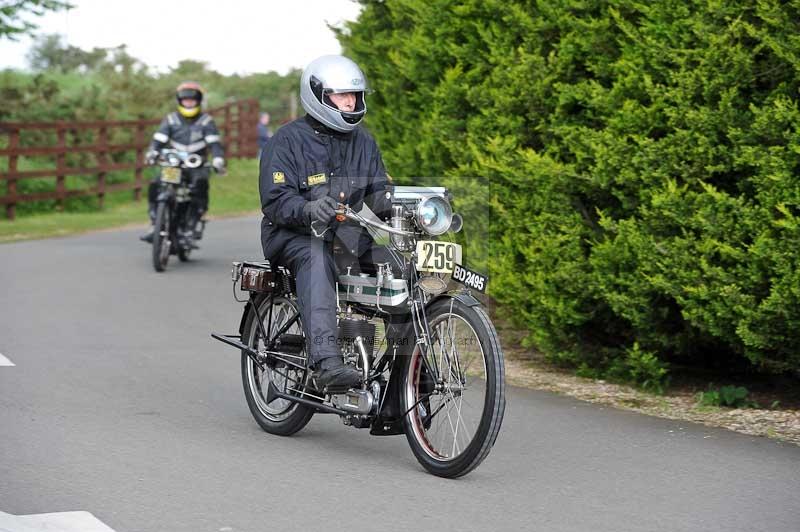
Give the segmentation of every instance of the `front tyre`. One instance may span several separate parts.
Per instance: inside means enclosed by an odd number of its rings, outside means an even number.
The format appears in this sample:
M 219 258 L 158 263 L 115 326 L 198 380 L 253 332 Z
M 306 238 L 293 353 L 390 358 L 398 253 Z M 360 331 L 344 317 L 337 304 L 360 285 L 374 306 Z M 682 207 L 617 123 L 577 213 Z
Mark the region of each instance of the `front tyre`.
M 272 434 L 287 436 L 299 431 L 310 421 L 314 411 L 306 406 L 283 399 L 275 399 L 271 402 L 267 402 L 268 385 L 271 381 L 281 392 L 295 395 L 303 389 L 308 377 L 307 362 L 307 348 L 300 353 L 286 358 L 293 360 L 296 365 L 289 365 L 281 363 L 260 366 L 243 352 L 241 356 L 241 369 L 244 391 L 249 409 L 254 418 L 263 430 Z M 263 329 L 270 335 L 284 326 L 298 311 L 296 304 L 287 298 L 279 297 L 273 301 L 271 332 L 268 328 L 270 298 L 262 298 L 255 303 L 263 320 Z M 260 351 L 265 350 L 267 345 L 258 326 L 258 319 L 255 312 L 251 308 L 245 322 L 241 341 L 253 349 Z M 302 323 L 299 318 L 286 330 L 286 334 L 303 335 Z
M 183 215 L 181 223 L 179 225 L 179 235 L 182 235 L 179 239 L 177 253 L 178 257 L 181 262 L 185 262 L 189 261 L 194 239 L 193 236 L 193 231 L 196 224 L 196 209 L 193 204 L 189 204 L 186 208 Z
M 152 260 L 155 271 L 159 272 L 163 272 L 167 265 L 169 259 L 171 243 L 170 240 L 170 216 L 169 207 L 167 203 L 163 201 L 158 204 L 154 224 L 154 229 L 152 245 Z
M 404 367 L 401 392 L 402 411 L 407 413 L 404 420 L 406 436 L 416 458 L 432 474 L 448 478 L 454 478 L 467 474 L 481 463 L 489 453 L 496 439 L 503 419 L 505 404 L 504 358 L 495 328 L 482 308 L 468 306 L 453 298 L 444 298 L 433 303 L 427 311 L 431 341 L 426 357 L 419 345 L 414 348 Z

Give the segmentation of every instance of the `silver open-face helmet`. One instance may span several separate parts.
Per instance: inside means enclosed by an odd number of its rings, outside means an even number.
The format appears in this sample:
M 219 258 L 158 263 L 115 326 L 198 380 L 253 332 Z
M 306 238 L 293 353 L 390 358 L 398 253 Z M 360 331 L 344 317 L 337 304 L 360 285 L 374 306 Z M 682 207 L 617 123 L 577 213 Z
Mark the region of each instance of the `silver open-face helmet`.
M 326 126 L 340 132 L 350 132 L 362 121 L 367 109 L 365 99 L 367 88 L 365 76 L 359 67 L 352 60 L 340 55 L 325 55 L 314 60 L 305 69 L 301 77 L 300 97 L 302 105 L 306 112 Z M 353 112 L 345 112 L 338 109 L 327 95 L 333 93 L 346 93 L 353 92 L 356 96 L 356 104 Z

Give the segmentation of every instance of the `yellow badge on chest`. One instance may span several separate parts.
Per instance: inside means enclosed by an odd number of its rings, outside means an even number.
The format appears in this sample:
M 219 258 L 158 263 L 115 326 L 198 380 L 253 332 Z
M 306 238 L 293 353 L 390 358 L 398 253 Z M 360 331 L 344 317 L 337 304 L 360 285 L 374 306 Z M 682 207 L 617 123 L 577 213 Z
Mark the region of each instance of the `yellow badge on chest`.
M 312 186 L 326 183 L 327 181 L 326 175 L 327 174 L 323 173 L 312 175 L 307 177 L 308 186 Z
M 285 177 L 283 172 L 277 171 L 273 173 L 273 183 L 276 184 L 281 184 L 285 183 Z

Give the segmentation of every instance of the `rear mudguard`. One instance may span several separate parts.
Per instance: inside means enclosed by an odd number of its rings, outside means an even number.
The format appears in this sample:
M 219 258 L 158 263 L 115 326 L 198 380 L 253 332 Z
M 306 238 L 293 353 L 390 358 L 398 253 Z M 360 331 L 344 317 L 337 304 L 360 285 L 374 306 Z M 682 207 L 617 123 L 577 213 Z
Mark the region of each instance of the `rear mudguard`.
M 252 299 L 246 302 L 240 322 L 239 329 L 240 336 L 244 334 L 244 326 L 251 308 L 252 304 Z
M 244 335 L 244 327 L 249 314 L 254 304 L 260 306 L 264 298 L 269 297 L 266 295 L 261 295 L 255 294 L 251 292 L 251 295 L 244 307 L 242 315 L 240 322 L 239 329 L 240 336 Z

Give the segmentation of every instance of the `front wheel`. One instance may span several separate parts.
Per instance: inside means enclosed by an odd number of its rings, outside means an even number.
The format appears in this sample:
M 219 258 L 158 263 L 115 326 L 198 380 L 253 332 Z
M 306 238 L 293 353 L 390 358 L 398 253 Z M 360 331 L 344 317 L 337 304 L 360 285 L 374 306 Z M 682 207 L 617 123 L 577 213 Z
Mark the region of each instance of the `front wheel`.
M 196 224 L 197 210 L 194 204 L 190 203 L 185 209 L 181 222 L 178 228 L 179 233 L 182 237 L 178 239 L 178 245 L 177 254 L 180 261 L 185 262 L 189 261 L 194 239 L 193 233 Z
M 171 245 L 170 238 L 170 215 L 168 203 L 163 201 L 158 204 L 154 224 L 154 229 L 152 245 L 152 258 L 154 269 L 158 272 L 163 272 L 167 265 L 169 258 Z
M 505 402 L 504 358 L 495 328 L 482 308 L 468 306 L 453 298 L 445 298 L 433 303 L 427 312 L 431 342 L 426 354 L 418 343 L 405 364 L 401 397 L 402 412 L 407 412 L 404 420 L 406 435 L 412 450 L 419 462 L 432 474 L 443 477 L 454 478 L 467 474 L 481 463 L 489 453 L 496 439 L 503 419 Z

